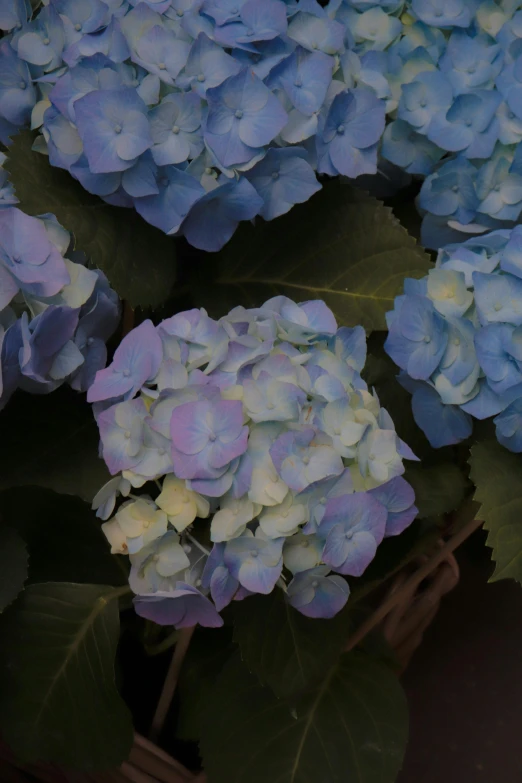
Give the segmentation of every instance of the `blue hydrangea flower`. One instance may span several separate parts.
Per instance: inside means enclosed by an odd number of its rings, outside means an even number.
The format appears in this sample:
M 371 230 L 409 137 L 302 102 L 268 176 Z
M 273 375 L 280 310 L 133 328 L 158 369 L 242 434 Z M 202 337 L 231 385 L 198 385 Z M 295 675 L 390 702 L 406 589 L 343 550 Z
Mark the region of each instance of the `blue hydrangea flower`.
M 441 157 L 443 153 L 436 144 L 418 133 L 404 120 L 397 120 L 387 125 L 383 135 L 381 152 L 384 158 L 412 174 L 419 174 L 428 175 Z
M 325 100 L 331 81 L 334 64 L 333 58 L 318 51 L 308 51 L 299 46 L 294 53 L 287 57 L 277 66 L 273 69 L 270 75 L 270 85 L 276 85 L 285 92 L 295 109 L 308 117 L 320 110 Z
M 384 103 L 378 99 L 372 91 L 361 88 L 340 93 L 333 100 L 321 138 L 317 137 L 318 171 L 332 175 L 343 174 L 354 178 L 363 174 L 376 172 L 376 145 L 384 130 L 385 118 L 385 110 Z
M 248 0 L 240 7 L 238 16 L 226 24 L 216 27 L 214 31 L 215 40 L 227 48 L 251 49 L 253 43 L 260 41 L 271 40 L 286 33 L 288 24 L 285 4 L 280 0 Z
M 96 406 L 103 455 L 109 469 L 138 489 L 156 481 L 162 489 L 154 502 L 149 495 L 115 506 L 121 484 L 111 486 L 97 503 L 106 519 L 103 529 L 113 552 L 131 553 L 130 586 L 137 595 L 169 596 L 183 582 L 209 595 L 216 610 L 250 595 L 282 589 L 291 605 L 309 617 L 332 617 L 346 603 L 350 588 L 341 576 L 329 577 L 332 568 L 340 574 L 362 574 L 384 535 L 398 535 L 417 514 L 412 489 L 402 477 L 404 460 L 416 458 L 396 434 L 391 418 L 359 376 L 367 354 L 363 328 L 338 328 L 331 310 L 320 300 L 298 304 L 283 296 L 277 296 L 255 309 L 236 308 L 217 323 L 202 310 L 182 312 L 164 321 L 154 330 L 161 344 L 160 364 L 154 376 L 143 370 L 145 328 L 134 338 L 131 331 L 125 348 L 136 347 L 136 361 L 124 362 L 117 349 L 114 365 L 98 375 L 93 388 L 115 369 L 129 368 L 133 387 Z M 202 524 L 198 517 L 209 518 L 208 536 L 214 545 L 209 553 L 190 528 Z M 287 587 L 283 566 L 295 576 Z M 127 393 L 139 397 L 120 401 Z
M 180 164 L 188 159 L 197 157 L 202 151 L 204 146 L 201 128 L 201 101 L 197 96 L 189 94 L 183 94 L 179 96 L 169 94 L 150 114 L 151 133 L 154 144 L 152 148 L 152 155 L 155 162 L 160 166 L 171 164 Z
M 299 148 L 287 148 L 269 150 L 265 158 L 245 175 L 262 198 L 264 203 L 259 214 L 268 221 L 288 212 L 294 204 L 306 201 L 316 192 L 321 189 L 314 172 L 307 160 L 306 152 Z
M 76 123 L 92 173 L 107 173 L 124 170 L 131 167 L 139 156 L 152 146 L 153 142 L 150 131 L 146 105 L 131 88 L 119 90 L 98 90 L 90 92 L 75 102 Z
M 133 192 L 136 196 L 134 201 L 136 209 L 148 222 L 160 228 L 168 234 L 173 234 L 177 233 L 192 207 L 205 196 L 205 190 L 196 179 L 186 172 L 172 166 L 159 168 L 154 171 L 150 190 L 156 189 L 157 193 L 141 193 Z
M 202 32 L 191 46 L 187 61 L 178 81 L 181 87 L 186 88 L 190 87 L 204 99 L 207 89 L 218 86 L 229 77 L 238 74 L 241 69 L 241 64 L 223 50 L 223 48 L 210 39 Z
M 420 191 L 419 200 L 420 206 L 435 215 L 450 216 L 461 223 L 469 223 L 476 217 L 479 201 L 475 187 L 475 182 L 477 170 L 470 161 L 460 157 L 443 164 L 437 172 L 426 179 Z
M 9 40 L 5 39 L 0 42 L 0 118 L 4 118 L 7 122 L 15 126 L 20 126 L 28 123 L 30 119 L 30 114 L 36 102 L 36 96 L 29 69 L 28 64 L 19 58 L 11 46 Z
M 288 30 L 288 36 L 306 49 L 313 51 L 318 50 L 330 55 L 334 55 L 342 50 L 345 34 L 345 27 L 340 23 L 325 16 L 318 16 L 314 14 L 300 11 L 292 17 Z
M 45 71 L 51 71 L 61 65 L 65 39 L 63 24 L 57 12 L 53 6 L 48 6 L 43 8 L 36 20 L 23 29 L 16 42 L 16 50 L 19 57 L 23 60 L 31 64 L 43 67 Z
M 390 316 L 388 321 L 389 331 L 385 345 L 387 351 L 398 366 L 405 370 L 413 378 L 423 380 L 429 378 L 441 360 L 447 345 L 447 327 L 445 321 L 435 310 L 430 300 L 417 296 L 406 296 L 398 303 L 399 309 Z
M 288 585 L 287 596 L 289 603 L 307 617 L 318 618 L 329 618 L 335 616 L 345 605 L 349 597 L 349 587 L 347 583 L 342 577 L 335 575 L 329 575 L 329 566 L 320 566 L 297 574 Z
M 267 594 L 272 591 L 281 574 L 283 561 L 282 554 L 283 538 L 266 540 L 258 535 L 254 536 L 251 531 L 246 531 L 243 535 L 228 542 L 225 546 L 223 559 L 232 577 L 236 579 L 243 587 L 252 592 Z
M 494 419 L 496 430 L 496 437 L 501 444 L 513 452 L 518 453 L 522 452 L 522 397 L 519 397 Z
M 498 138 L 498 123 L 494 117 L 501 100 L 497 93 L 484 90 L 477 90 L 472 93 L 463 94 L 456 97 L 452 105 L 447 112 L 434 118 L 429 127 L 428 132 L 428 138 L 443 149 L 455 152 L 463 151 L 467 158 L 488 158 L 492 153 Z
M 229 77 L 220 85 L 207 91 L 209 111 L 206 123 L 205 140 L 221 165 L 228 168 L 251 161 L 282 129 L 286 123 L 287 115 L 281 104 L 259 78 L 245 68 L 236 76 Z
M 419 19 L 426 24 L 436 27 L 446 28 L 457 27 L 467 28 L 471 24 L 473 6 L 470 0 L 412 0 L 412 10 Z
M 0 0 L 0 30 L 6 31 L 10 31 L 16 28 L 22 27 L 27 21 L 30 15 L 31 9 L 30 5 L 24 0 Z
M 238 180 L 221 181 L 217 188 L 210 191 L 194 202 L 193 206 L 182 225 L 183 234 L 192 245 L 205 251 L 217 251 L 230 239 L 241 220 L 248 220 L 254 218 L 262 209 L 264 202 L 251 183 L 245 177 Z

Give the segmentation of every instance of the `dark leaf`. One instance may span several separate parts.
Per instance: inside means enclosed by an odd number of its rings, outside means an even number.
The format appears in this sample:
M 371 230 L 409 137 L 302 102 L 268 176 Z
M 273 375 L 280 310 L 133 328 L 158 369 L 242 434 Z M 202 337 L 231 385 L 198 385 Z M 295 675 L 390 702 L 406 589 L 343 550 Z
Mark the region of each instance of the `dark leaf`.
M 271 222 L 256 221 L 255 226 L 244 222 L 222 251 L 204 258 L 198 268 L 200 284 L 198 299 L 209 308 L 212 315 L 222 315 L 235 305 L 258 306 L 272 296 L 282 294 L 296 300 L 323 299 L 334 312 L 341 326 L 362 324 L 368 331 L 385 328 L 385 313 L 392 308 L 394 297 L 402 291 L 404 277 L 423 277 L 431 266 L 427 256 L 394 217 L 391 210 L 375 199 L 349 185 L 332 180 L 306 203 L 295 207 L 287 214 Z
M 263 685 L 268 685 L 277 696 L 289 697 L 321 679 L 326 671 L 334 665 L 347 643 L 350 632 L 350 622 L 349 618 L 350 600 L 344 609 L 332 619 L 312 619 L 301 614 L 286 602 L 281 590 L 275 590 L 269 595 L 253 596 L 234 605 L 234 640 L 239 644 L 242 658 L 247 668 L 255 674 Z
M 361 652 L 344 653 L 336 667 L 324 672 L 324 679 L 315 689 L 288 704 L 276 698 L 268 688 L 263 688 L 239 661 L 239 657 L 234 657 L 222 672 L 208 700 L 205 716 L 204 731 L 200 745 L 209 783 L 266 783 L 270 781 L 284 783 L 393 783 L 401 766 L 407 738 L 408 722 L 405 696 L 398 681 L 390 669 Z
M 47 487 L 56 491 L 76 495 L 90 503 L 98 490 L 110 477 L 103 460 L 99 455 L 99 432 L 90 407 L 85 398 L 69 388 L 62 387 L 47 395 L 33 395 L 23 392 L 16 393 L 3 413 L 0 422 L 2 449 L 0 457 L 0 489 L 30 484 Z
M 480 505 L 476 518 L 484 521 L 484 527 L 488 532 L 487 545 L 493 549 L 493 558 L 497 565 L 490 581 L 497 581 L 504 578 L 513 578 L 522 584 L 522 456 L 508 451 L 495 440 L 478 442 L 471 448 L 470 465 L 470 476 L 476 487 L 474 498 Z
M 16 530 L 26 544 L 29 552 L 29 579 L 30 583 L 52 581 L 122 585 L 127 582 L 126 571 L 120 557 L 111 554 L 108 543 L 100 528 L 100 523 L 88 505 L 78 498 L 53 492 L 39 487 L 22 487 L 0 492 L 0 516 L 4 523 Z
M 230 628 L 226 627 L 219 629 L 207 629 L 198 627 L 191 641 L 188 652 L 184 661 L 177 690 L 179 698 L 179 711 L 176 723 L 176 737 L 181 740 L 195 740 L 201 736 L 201 726 L 204 715 L 205 701 L 210 691 L 220 675 L 221 670 L 235 649 L 231 639 Z
M 114 661 L 119 635 L 118 596 L 123 590 L 104 586 L 50 583 L 29 586 L 4 616 L 1 627 L 2 687 L 0 693 L 0 723 L 3 738 L 23 761 L 49 760 L 79 769 L 97 769 L 119 765 L 129 754 L 133 738 L 132 719 L 115 686 Z
M 23 540 L 14 530 L 0 521 L 0 613 L 13 601 L 23 588 L 28 572 L 28 554 Z
M 419 510 L 419 519 L 440 516 L 456 509 L 462 502 L 470 486 L 468 480 L 457 464 L 447 462 L 433 465 L 424 465 L 420 463 L 408 463 L 405 476 L 415 491 L 416 505 Z

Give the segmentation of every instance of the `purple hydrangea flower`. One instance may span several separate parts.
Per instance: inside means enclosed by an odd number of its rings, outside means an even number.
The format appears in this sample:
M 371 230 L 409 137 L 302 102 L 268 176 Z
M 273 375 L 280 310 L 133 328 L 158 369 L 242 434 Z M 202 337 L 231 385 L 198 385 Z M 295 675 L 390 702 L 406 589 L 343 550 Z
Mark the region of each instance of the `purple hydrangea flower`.
M 20 290 L 28 294 L 41 297 L 50 297 L 59 292 L 70 280 L 66 265 L 59 251 L 49 239 L 43 223 L 39 220 L 24 213 L 14 206 L 0 211 L 0 309 L 5 307 Z
M 129 399 L 135 395 L 147 381 L 152 380 L 156 375 L 162 359 L 162 347 L 161 340 L 154 326 L 150 320 L 146 320 L 131 332 L 125 336 L 115 353 L 111 365 L 105 369 L 98 372 L 94 383 L 89 390 L 87 399 L 91 402 L 121 398 Z
M 214 402 L 206 400 L 182 404 L 174 409 L 171 419 L 172 456 L 176 475 L 188 479 L 211 479 L 219 477 L 232 460 L 244 453 L 247 447 L 248 429 L 243 423 L 242 404 L 237 400 L 222 400 Z
M 178 581 L 174 590 L 167 592 L 159 592 L 151 595 L 137 596 L 133 599 L 136 613 L 140 616 L 161 625 L 173 626 L 178 629 L 198 625 L 215 628 L 223 625 L 223 621 L 213 605 L 196 587 Z
M 327 502 L 324 515 L 318 529 L 318 535 L 325 539 L 325 548 L 323 552 L 323 561 L 337 572 L 345 575 L 360 576 L 374 557 L 378 544 L 382 541 L 386 528 L 387 512 L 385 506 L 368 493 L 358 492 L 353 494 L 332 498 Z

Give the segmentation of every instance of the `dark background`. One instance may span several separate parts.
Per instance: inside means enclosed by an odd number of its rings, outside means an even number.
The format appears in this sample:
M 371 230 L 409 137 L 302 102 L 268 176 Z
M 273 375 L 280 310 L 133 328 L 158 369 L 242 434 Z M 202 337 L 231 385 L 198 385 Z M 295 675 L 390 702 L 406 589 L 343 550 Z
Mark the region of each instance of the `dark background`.
M 422 645 L 415 654 L 403 679 L 410 706 L 410 739 L 403 770 L 397 783 L 522 783 L 522 678 L 520 674 L 522 654 L 522 587 L 512 581 L 488 583 L 492 568 L 489 549 L 485 546 L 485 535 L 480 530 L 456 553 L 461 570 L 461 581 L 452 593 L 443 598 L 440 611 L 432 625 L 425 634 Z

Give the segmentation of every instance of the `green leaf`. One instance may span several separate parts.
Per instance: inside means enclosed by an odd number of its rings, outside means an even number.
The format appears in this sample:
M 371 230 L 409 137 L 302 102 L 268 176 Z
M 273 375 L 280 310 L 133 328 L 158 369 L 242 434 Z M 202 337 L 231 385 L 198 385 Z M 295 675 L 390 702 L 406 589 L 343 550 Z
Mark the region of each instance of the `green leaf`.
M 47 395 L 36 395 L 18 391 L 10 401 L 2 416 L 0 467 L 0 489 L 30 484 L 47 487 L 56 491 L 76 495 L 90 503 L 98 490 L 110 477 L 104 462 L 99 455 L 99 432 L 90 407 L 83 396 L 69 388 L 63 387 Z
M 118 597 L 125 588 L 116 589 L 104 586 L 47 583 L 28 587 L 4 616 L 2 627 L 2 687 L 0 691 L 0 725 L 3 738 L 23 761 L 49 760 L 83 770 L 116 766 L 126 759 L 132 746 L 133 732 L 131 716 L 115 687 L 114 661 L 119 635 Z
M 12 603 L 23 588 L 28 572 L 28 554 L 23 540 L 14 530 L 4 524 L 0 524 L 0 612 L 4 611 L 7 606 Z
M 127 582 L 126 571 L 120 556 L 111 555 L 109 546 L 100 526 L 100 522 L 88 505 L 78 498 L 67 495 L 61 495 L 39 487 L 22 487 L 0 492 L 0 516 L 5 524 L 16 530 L 26 544 L 29 552 L 29 581 L 33 583 L 51 581 L 121 585 Z
M 459 466 L 453 463 L 445 462 L 440 464 L 428 465 L 409 463 L 404 477 L 412 486 L 415 492 L 415 502 L 419 511 L 418 518 L 436 517 L 450 512 L 460 506 L 469 488 L 469 483 Z
M 201 735 L 201 728 L 204 717 L 205 701 L 214 684 L 217 680 L 224 665 L 236 648 L 232 643 L 231 636 L 231 629 L 225 626 L 219 629 L 212 629 L 202 628 L 198 626 L 191 640 L 190 645 L 181 670 L 177 691 L 179 698 L 179 708 L 176 724 L 176 738 L 183 740 L 197 740 Z
M 235 305 L 258 306 L 272 296 L 282 294 L 296 300 L 323 299 L 334 312 L 341 325 L 363 324 L 367 330 L 386 328 L 384 314 L 392 308 L 394 297 L 402 291 L 404 277 L 423 277 L 431 267 L 428 257 L 392 214 L 391 210 L 375 199 L 348 185 L 332 179 L 306 203 L 295 207 L 287 214 L 271 222 L 243 223 L 224 249 L 203 259 L 196 270 L 199 275 L 198 301 L 210 309 L 211 314 L 221 315 Z
M 243 661 L 249 670 L 256 674 L 262 684 L 270 687 L 277 696 L 288 697 L 321 679 L 325 671 L 332 667 L 346 645 L 350 632 L 349 616 L 350 600 L 343 610 L 331 619 L 316 619 L 308 618 L 298 612 L 285 601 L 281 591 L 275 590 L 269 595 L 251 596 L 249 600 L 236 603 L 233 608 L 234 628 L 234 639 L 239 645 Z
M 476 517 L 484 521 L 484 527 L 488 532 L 487 545 L 493 549 L 493 558 L 497 565 L 490 581 L 497 581 L 504 578 L 513 578 L 522 584 L 522 457 L 507 450 L 494 439 L 476 443 L 471 449 L 470 464 L 470 476 L 476 487 L 474 498 L 481 505 Z
M 329 671 L 319 686 L 294 701 L 290 707 L 257 682 L 235 656 L 223 670 L 208 701 L 200 747 L 209 783 L 266 783 L 270 781 L 287 783 L 393 783 L 401 766 L 407 738 L 407 705 L 401 686 L 388 668 L 360 652 L 343 654 L 337 667 Z
M 147 223 L 131 210 L 111 206 L 84 190 L 81 185 L 66 172 L 50 165 L 48 157 L 32 150 L 34 134 L 23 130 L 13 138 L 5 165 L 20 202 L 20 208 L 28 214 L 35 215 L 51 212 L 65 228 L 74 234 L 76 246 L 88 255 L 93 265 L 103 270 L 117 293 L 133 307 L 157 307 L 169 294 L 175 282 L 175 247 L 173 239 Z

